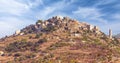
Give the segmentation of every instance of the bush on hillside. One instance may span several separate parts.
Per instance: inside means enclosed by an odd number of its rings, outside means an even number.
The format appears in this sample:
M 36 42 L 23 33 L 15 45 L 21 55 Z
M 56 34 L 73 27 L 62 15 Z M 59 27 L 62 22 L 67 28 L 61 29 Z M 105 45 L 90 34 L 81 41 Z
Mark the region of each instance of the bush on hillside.
M 8 52 L 13 52 L 24 51 L 29 50 L 34 51 L 38 51 L 36 49 L 39 47 L 34 44 L 35 43 L 29 42 L 14 42 L 12 43 L 11 43 L 4 49 Z
M 14 43 L 10 43 L 5 49 L 6 51 L 11 52 L 23 51 L 28 50 L 33 46 L 33 43 L 31 42 L 12 42 Z
M 51 46 L 46 49 L 50 50 L 54 50 L 59 47 L 62 47 L 70 45 L 69 43 L 59 43 L 61 42 L 53 44 Z
M 42 20 L 38 20 L 36 23 L 36 24 L 44 22 Z
M 41 35 L 42 37 L 42 33 L 38 33 L 40 34 L 36 34 L 35 38 L 40 38 Z
M 50 32 L 54 31 L 58 28 L 54 26 L 50 26 L 45 28 L 42 30 L 49 32 Z

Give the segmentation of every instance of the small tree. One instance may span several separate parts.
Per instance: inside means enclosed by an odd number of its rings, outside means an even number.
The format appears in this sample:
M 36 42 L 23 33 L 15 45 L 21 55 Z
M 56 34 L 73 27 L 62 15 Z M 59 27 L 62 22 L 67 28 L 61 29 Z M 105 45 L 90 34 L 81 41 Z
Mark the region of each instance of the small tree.
M 42 20 L 38 20 L 36 23 L 36 24 L 44 22 Z

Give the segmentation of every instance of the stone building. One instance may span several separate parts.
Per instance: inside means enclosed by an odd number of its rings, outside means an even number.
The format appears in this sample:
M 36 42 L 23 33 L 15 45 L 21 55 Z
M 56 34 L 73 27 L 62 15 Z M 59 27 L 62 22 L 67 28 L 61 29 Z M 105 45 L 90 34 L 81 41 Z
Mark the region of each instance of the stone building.
M 63 20 L 65 21 L 69 21 L 70 18 L 68 17 L 64 17 Z
M 47 26 L 49 23 L 50 22 L 46 21 L 43 23 Z
M 20 30 L 16 30 L 18 31 L 15 31 L 15 35 L 19 35 L 21 31 Z
M 99 28 L 96 26 L 94 26 L 93 32 L 97 34 L 101 33 L 100 32 Z
M 98 31 L 99 31 L 99 28 L 96 26 L 94 26 L 94 29 Z
M 22 32 L 18 35 L 24 35 L 24 33 Z
M 92 25 L 88 25 L 87 28 L 88 26 L 88 30 L 93 30 L 94 26 Z
M 62 20 L 64 18 L 61 16 L 57 16 L 53 17 L 53 19 Z
M 113 30 L 109 29 L 109 38 L 112 39 L 112 31 Z

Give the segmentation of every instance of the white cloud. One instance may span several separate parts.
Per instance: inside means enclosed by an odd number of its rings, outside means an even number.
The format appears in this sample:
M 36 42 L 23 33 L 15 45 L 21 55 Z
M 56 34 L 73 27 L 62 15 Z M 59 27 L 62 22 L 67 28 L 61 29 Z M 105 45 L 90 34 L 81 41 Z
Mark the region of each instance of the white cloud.
M 19 0 L 16 2 L 22 3 L 27 5 L 26 8 L 33 8 L 40 5 L 44 5 L 43 0 Z
M 100 0 L 93 6 L 105 5 L 113 3 L 119 0 Z
M 23 1 L 25 0 L 19 1 L 20 0 L 16 1 L 18 0 L 0 0 L 0 13 L 9 14 L 18 16 L 22 16 L 23 14 L 28 12 L 32 10 L 30 9 L 33 8 L 41 4 L 43 4 L 42 0 L 36 0 L 32 1 L 30 0 L 26 0 L 28 2 Z
M 4 37 L 3 36 L 12 34 L 16 31 L 14 30 L 18 30 L 21 29 L 27 25 L 32 24 L 34 22 L 32 20 L 28 20 L 27 18 L 27 20 L 23 19 L 20 19 L 12 17 L 7 17 L 9 18 L 4 17 L 2 18 L 0 18 L 0 37 Z
M 120 14 L 116 13 L 118 14 L 113 14 L 112 17 L 113 18 L 117 20 L 120 20 Z
M 39 12 L 36 12 L 37 15 L 36 16 L 39 20 L 39 18 L 44 19 L 45 19 L 52 16 L 57 15 L 59 15 L 60 14 L 61 16 L 61 12 L 59 11 L 64 10 L 64 8 L 69 6 L 70 5 L 74 2 L 76 1 L 71 0 L 71 1 L 66 3 L 66 1 L 64 0 L 57 2 L 53 4 L 42 9 L 41 8 Z M 63 13 L 62 12 L 62 14 L 63 14 Z
M 4 37 L 2 36 L 13 34 L 15 31 L 16 30 L 20 29 L 26 26 L 27 25 L 31 24 L 35 21 L 25 18 L 26 17 L 25 14 L 29 13 L 27 12 L 32 10 L 30 9 L 35 6 L 36 6 L 35 3 L 38 3 L 38 1 L 33 3 L 33 4 L 29 5 L 26 3 L 20 2 L 16 0 L 0 0 L 0 17 L 1 15 L 0 20 L 0 37 Z
M 26 6 L 28 5 L 20 3 L 14 0 L 0 0 L 0 9 L 1 7 L 0 13 L 12 14 L 13 15 L 18 15 L 18 16 L 25 12 L 27 10 Z
M 79 7 L 77 10 L 72 12 L 73 14 L 79 16 L 80 18 L 89 20 L 98 21 L 105 24 L 107 23 L 107 20 L 106 20 L 100 17 L 104 16 L 104 14 L 102 14 L 99 10 L 99 9 L 92 7 L 93 8 L 87 7 Z
M 37 15 L 38 20 L 39 18 L 44 19 L 47 17 L 49 17 L 47 16 L 56 10 L 54 7 L 45 7 L 44 9 L 39 11 Z

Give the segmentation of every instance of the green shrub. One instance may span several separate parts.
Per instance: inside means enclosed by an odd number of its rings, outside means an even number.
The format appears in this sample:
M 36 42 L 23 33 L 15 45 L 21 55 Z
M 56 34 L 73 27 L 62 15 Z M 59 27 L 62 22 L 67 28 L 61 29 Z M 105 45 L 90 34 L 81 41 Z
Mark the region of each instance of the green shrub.
M 83 36 L 82 40 L 84 41 L 88 41 L 88 37 L 87 36 Z
M 47 42 L 47 39 L 45 38 L 41 39 L 40 38 L 39 42 Z
M 21 39 L 21 42 L 27 42 L 27 39 Z
M 71 44 L 66 43 L 62 43 L 58 42 L 54 44 L 53 43 L 50 47 L 46 48 L 49 50 L 53 50 L 59 47 L 67 46 Z
M 36 23 L 36 24 L 44 22 L 42 20 L 38 20 Z
M 102 45 L 102 44 L 99 39 L 91 39 L 94 41 L 93 44 L 98 45 Z
M 39 46 L 35 46 L 35 44 L 31 42 L 14 42 L 12 43 L 11 43 L 4 49 L 8 52 L 16 52 L 21 51 L 32 50 L 37 47 Z
M 35 51 L 35 52 L 39 51 L 39 45 L 45 42 L 47 42 L 47 40 L 48 39 L 45 38 L 41 39 L 37 42 L 34 43 L 30 42 L 24 42 L 27 40 L 22 40 L 19 42 L 14 42 L 9 44 L 5 49 L 7 52 L 13 52 L 24 51 L 28 50 Z
M 42 37 L 42 33 L 38 33 L 40 34 L 36 34 L 35 38 L 40 38 L 41 35 Z
M 28 59 L 24 56 L 20 56 L 20 57 L 13 59 L 17 62 L 18 61 L 22 61 Z
M 14 54 L 14 57 L 18 57 L 22 55 L 21 53 L 18 53 Z
M 119 45 L 120 43 L 118 39 L 114 38 L 114 39 L 111 43 L 115 45 Z
M 46 59 L 42 58 L 38 59 L 40 60 L 35 60 L 31 63 L 56 63 L 55 60 Z
M 34 58 L 36 55 L 33 53 L 29 53 L 31 54 L 26 55 L 26 58 Z
M 32 36 L 29 36 L 29 39 L 32 39 Z
M 43 43 L 48 41 L 46 40 L 48 39 L 44 38 L 42 39 L 41 39 L 36 43 L 41 44 Z
M 57 27 L 53 26 L 50 26 L 45 28 L 42 30 L 49 32 L 51 32 L 57 30 Z
M 77 61 L 75 60 L 70 60 L 69 63 L 77 63 Z

